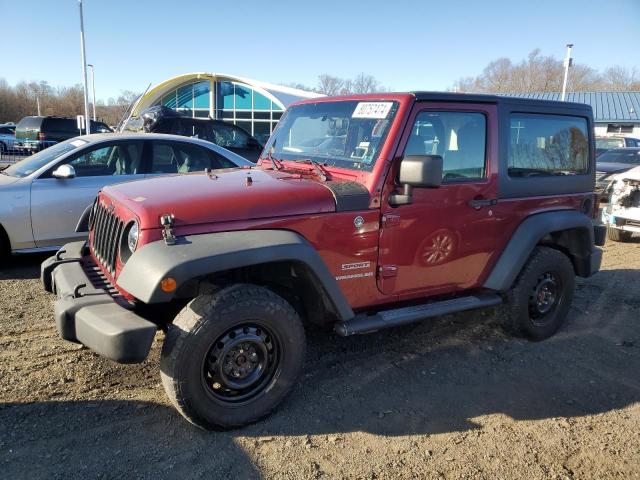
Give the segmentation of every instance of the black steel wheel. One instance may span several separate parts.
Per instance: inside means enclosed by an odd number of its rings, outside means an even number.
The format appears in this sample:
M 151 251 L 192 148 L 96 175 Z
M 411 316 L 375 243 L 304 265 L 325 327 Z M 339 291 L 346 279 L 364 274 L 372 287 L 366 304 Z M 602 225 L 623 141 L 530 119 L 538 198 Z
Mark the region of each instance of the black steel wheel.
M 505 305 L 500 310 L 503 327 L 511 333 L 520 336 L 524 336 L 534 340 L 546 339 L 555 333 L 562 325 L 569 311 L 575 287 L 575 274 L 571 260 L 563 253 L 550 247 L 536 247 L 520 273 L 512 289 L 507 293 Z
M 271 382 L 279 364 L 279 342 L 277 338 L 267 327 L 254 324 L 241 324 L 232 328 L 214 341 L 203 362 L 202 379 L 210 394 L 217 401 L 235 403 L 244 402 L 259 394 Z
M 181 414 L 192 423 L 204 429 L 233 428 L 253 422 L 267 415 L 281 403 L 296 383 L 304 363 L 305 343 L 304 327 L 296 311 L 288 302 L 267 288 L 252 285 L 236 284 L 214 293 L 197 297 L 182 310 L 168 328 L 161 356 L 161 377 L 167 395 Z
M 552 272 L 545 272 L 538 280 L 531 292 L 529 299 L 529 314 L 532 322 L 538 325 L 544 325 L 549 319 L 551 314 L 558 305 L 562 297 L 562 283 L 556 273 Z

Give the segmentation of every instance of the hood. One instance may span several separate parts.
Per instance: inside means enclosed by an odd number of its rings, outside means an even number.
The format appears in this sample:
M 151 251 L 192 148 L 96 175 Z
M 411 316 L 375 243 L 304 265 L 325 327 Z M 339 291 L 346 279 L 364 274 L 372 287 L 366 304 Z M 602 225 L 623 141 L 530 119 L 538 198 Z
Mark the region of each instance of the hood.
M 164 214 L 174 214 L 176 227 L 187 225 L 309 214 L 336 212 L 336 203 L 331 190 L 319 181 L 303 178 L 299 175 L 253 169 L 234 169 L 218 172 L 210 176 L 204 173 L 159 177 L 104 187 L 103 193 L 132 211 L 139 218 L 142 229 L 159 227 L 159 217 Z
M 626 179 L 631 180 L 640 181 L 640 167 L 636 167 L 624 172 L 619 174 L 614 177 L 615 180 L 622 180 Z
M 631 164 L 612 162 L 596 162 L 596 172 L 609 173 L 621 172 L 630 169 L 635 166 Z
M 0 187 L 12 184 L 21 179 L 19 178 L 21 177 L 16 177 L 8 175 L 0 174 Z

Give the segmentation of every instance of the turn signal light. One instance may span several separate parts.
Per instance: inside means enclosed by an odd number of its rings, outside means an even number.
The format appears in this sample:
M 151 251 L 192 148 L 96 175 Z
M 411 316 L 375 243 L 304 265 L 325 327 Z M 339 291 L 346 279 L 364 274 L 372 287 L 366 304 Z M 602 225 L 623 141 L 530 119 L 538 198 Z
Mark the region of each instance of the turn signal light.
M 176 290 L 177 286 L 177 283 L 175 279 L 171 277 L 167 277 L 162 280 L 161 279 L 160 285 L 161 289 L 166 293 L 170 293 Z

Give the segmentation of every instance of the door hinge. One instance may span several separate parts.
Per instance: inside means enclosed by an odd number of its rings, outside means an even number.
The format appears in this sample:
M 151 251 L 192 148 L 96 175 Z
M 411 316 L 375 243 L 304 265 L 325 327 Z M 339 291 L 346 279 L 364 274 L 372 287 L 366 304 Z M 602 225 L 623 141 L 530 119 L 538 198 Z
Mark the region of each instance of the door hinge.
M 384 214 L 382 218 L 382 226 L 385 228 L 389 228 L 394 226 L 398 226 L 400 223 L 400 216 L 395 214 Z
M 382 266 L 379 266 L 378 270 L 380 278 L 387 278 L 394 277 L 397 275 L 397 271 L 398 269 L 397 265 L 386 265 Z

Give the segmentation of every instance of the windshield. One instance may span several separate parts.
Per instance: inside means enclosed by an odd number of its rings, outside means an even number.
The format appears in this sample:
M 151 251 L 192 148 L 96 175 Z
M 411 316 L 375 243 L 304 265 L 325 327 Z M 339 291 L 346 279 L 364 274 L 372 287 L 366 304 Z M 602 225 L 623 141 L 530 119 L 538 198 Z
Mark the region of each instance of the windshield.
M 600 163 L 601 162 L 632 164 L 640 164 L 640 150 L 625 150 L 619 151 L 613 150 L 604 153 L 598 157 L 597 161 Z
M 604 148 L 608 149 L 624 147 L 624 143 L 623 139 L 617 138 L 596 138 L 596 148 Z
M 391 101 L 368 102 L 350 101 L 337 101 L 307 104 L 291 107 L 283 116 L 264 149 L 265 154 L 270 153 L 275 160 L 291 160 L 304 161 L 313 160 L 325 165 L 362 170 L 371 170 L 374 166 L 398 107 L 398 103 Z
M 21 178 L 29 175 L 64 154 L 86 144 L 86 141 L 75 138 L 54 145 L 12 165 L 1 172 L 4 174 Z

